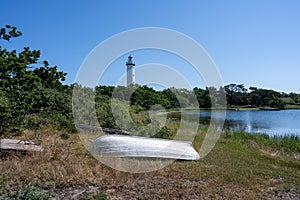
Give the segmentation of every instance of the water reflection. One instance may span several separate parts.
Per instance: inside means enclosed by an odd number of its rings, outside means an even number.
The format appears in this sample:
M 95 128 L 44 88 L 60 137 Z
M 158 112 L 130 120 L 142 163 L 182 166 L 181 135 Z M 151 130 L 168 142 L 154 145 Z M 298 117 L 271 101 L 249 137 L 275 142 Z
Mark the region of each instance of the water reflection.
M 271 135 L 300 135 L 300 110 L 292 110 L 270 111 L 260 111 L 262 110 L 254 111 L 248 111 L 250 110 L 242 111 L 234 111 L 230 110 L 226 112 L 225 124 L 224 124 L 223 130 L 239 131 L 243 131 L 251 133 L 265 133 Z M 200 115 L 200 124 L 209 124 L 212 117 L 216 120 L 225 120 L 218 113 L 224 111 L 214 111 L 212 116 L 212 111 L 189 111 L 184 114 L 191 115 Z

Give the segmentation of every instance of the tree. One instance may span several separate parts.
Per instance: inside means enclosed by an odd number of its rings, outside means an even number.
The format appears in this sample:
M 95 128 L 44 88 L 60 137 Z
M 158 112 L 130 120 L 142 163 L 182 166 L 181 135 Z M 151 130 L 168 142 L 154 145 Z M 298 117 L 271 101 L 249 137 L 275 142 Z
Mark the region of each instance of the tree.
M 62 81 L 65 81 L 66 73 L 57 70 L 57 66 L 51 67 L 47 61 L 40 62 L 40 50 L 32 50 L 28 47 L 26 47 L 19 53 L 15 50 L 9 51 L 1 46 L 0 47 L 0 88 L 1 90 L 7 98 L 8 103 L 11 107 L 10 111 L 11 117 L 8 123 L 12 127 L 21 127 L 26 117 L 32 115 L 37 116 L 41 116 L 42 112 L 51 108 L 55 107 L 54 104 L 61 104 L 61 102 L 52 101 L 51 94 L 52 96 L 54 90 L 62 92 L 66 92 L 68 86 L 63 86 Z M 0 39 L 9 41 L 13 38 L 19 37 L 23 34 L 14 26 L 6 25 L 6 27 L 0 29 Z M 4 127 L 3 122 L 0 126 Z M 59 96 L 63 93 L 59 93 Z
M 167 99 L 167 105 L 163 105 L 166 109 L 175 108 L 179 108 L 180 106 L 180 104 L 174 92 L 169 88 L 164 90 L 163 90 L 161 94 L 162 94 L 162 98 Z
M 262 106 L 274 107 L 283 109 L 285 106 L 285 104 L 281 98 L 283 97 L 282 94 L 273 90 L 262 89 L 253 87 L 250 87 L 251 91 L 249 95 L 249 99 L 251 104 L 257 107 L 264 107 Z
M 16 27 L 10 25 L 6 25 L 6 27 L 5 28 L 1 28 L 0 31 L 0 39 L 6 40 L 8 41 L 12 38 L 21 36 L 22 34 L 22 32 L 18 31 Z
M 233 104 L 234 106 L 241 105 L 248 105 L 249 103 L 247 95 L 247 90 L 244 86 L 243 84 L 230 84 L 225 86 L 225 89 L 227 100 L 228 105 L 232 106 Z
M 8 127 L 9 123 L 9 121 L 11 118 L 11 108 L 9 104 L 9 102 L 3 91 L 0 90 L 0 134 L 4 132 Z

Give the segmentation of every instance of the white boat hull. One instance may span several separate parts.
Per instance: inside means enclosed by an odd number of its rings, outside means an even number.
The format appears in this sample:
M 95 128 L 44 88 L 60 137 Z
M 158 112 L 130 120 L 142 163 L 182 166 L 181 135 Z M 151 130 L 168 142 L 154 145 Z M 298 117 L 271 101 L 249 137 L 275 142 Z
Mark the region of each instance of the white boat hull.
M 172 140 L 161 139 L 153 138 L 140 137 L 136 136 L 114 135 L 104 135 L 104 136 L 97 138 L 93 143 L 91 150 L 98 155 L 105 157 L 135 158 L 160 158 L 169 159 L 192 160 L 196 160 L 200 159 L 199 155 L 194 149 L 191 142 Z

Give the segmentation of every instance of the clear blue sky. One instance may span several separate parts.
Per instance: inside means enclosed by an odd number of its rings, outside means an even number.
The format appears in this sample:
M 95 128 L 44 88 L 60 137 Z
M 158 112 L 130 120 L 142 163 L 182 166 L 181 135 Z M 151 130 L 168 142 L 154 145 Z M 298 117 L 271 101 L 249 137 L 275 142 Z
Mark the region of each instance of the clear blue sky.
M 172 0 L 144 0 L 140 1 L 130 0 L 88 0 L 84 1 L 66 0 L 61 1 L 55 0 L 25 0 L 17 1 L 1 1 L 1 9 L 0 26 L 10 24 L 18 27 L 24 33 L 21 38 L 13 40 L 9 43 L 1 42 L 1 46 L 10 49 L 20 49 L 25 46 L 29 46 L 33 49 L 40 49 L 42 53 L 42 59 L 48 60 L 51 65 L 56 65 L 68 74 L 66 83 L 72 83 L 81 64 L 90 51 L 102 41 L 115 34 L 130 29 L 144 27 L 162 27 L 176 30 L 185 34 L 194 39 L 206 49 L 218 67 L 225 84 L 234 83 L 243 83 L 247 86 L 255 86 L 287 92 L 295 91 L 300 93 L 300 0 L 236 0 L 212 1 L 190 0 L 186 1 Z M 172 58 L 172 56 L 151 56 L 152 51 L 142 56 L 137 52 L 135 59 L 137 64 L 142 64 L 150 62 L 160 62 L 159 58 L 164 59 Z M 125 71 L 125 65 L 124 69 L 112 68 L 108 71 L 114 79 L 118 74 L 117 70 Z M 107 77 L 102 84 L 113 84 Z M 120 58 L 115 66 L 125 62 L 124 58 Z

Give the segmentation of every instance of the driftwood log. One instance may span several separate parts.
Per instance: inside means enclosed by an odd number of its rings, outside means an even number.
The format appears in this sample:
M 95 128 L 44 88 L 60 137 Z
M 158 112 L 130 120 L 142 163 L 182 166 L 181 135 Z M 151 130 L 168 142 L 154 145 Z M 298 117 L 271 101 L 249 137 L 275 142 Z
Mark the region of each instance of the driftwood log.
M 107 134 L 115 134 L 126 135 L 130 135 L 130 132 L 124 130 L 116 129 L 105 128 L 103 127 L 93 126 L 82 124 L 77 124 L 76 127 L 86 131 L 103 132 L 105 132 Z
M 42 146 L 41 145 L 31 141 L 18 140 L 12 139 L 1 139 L 0 142 L 0 150 L 3 151 L 22 151 L 24 152 L 29 151 L 33 151 L 42 152 L 43 150 Z

